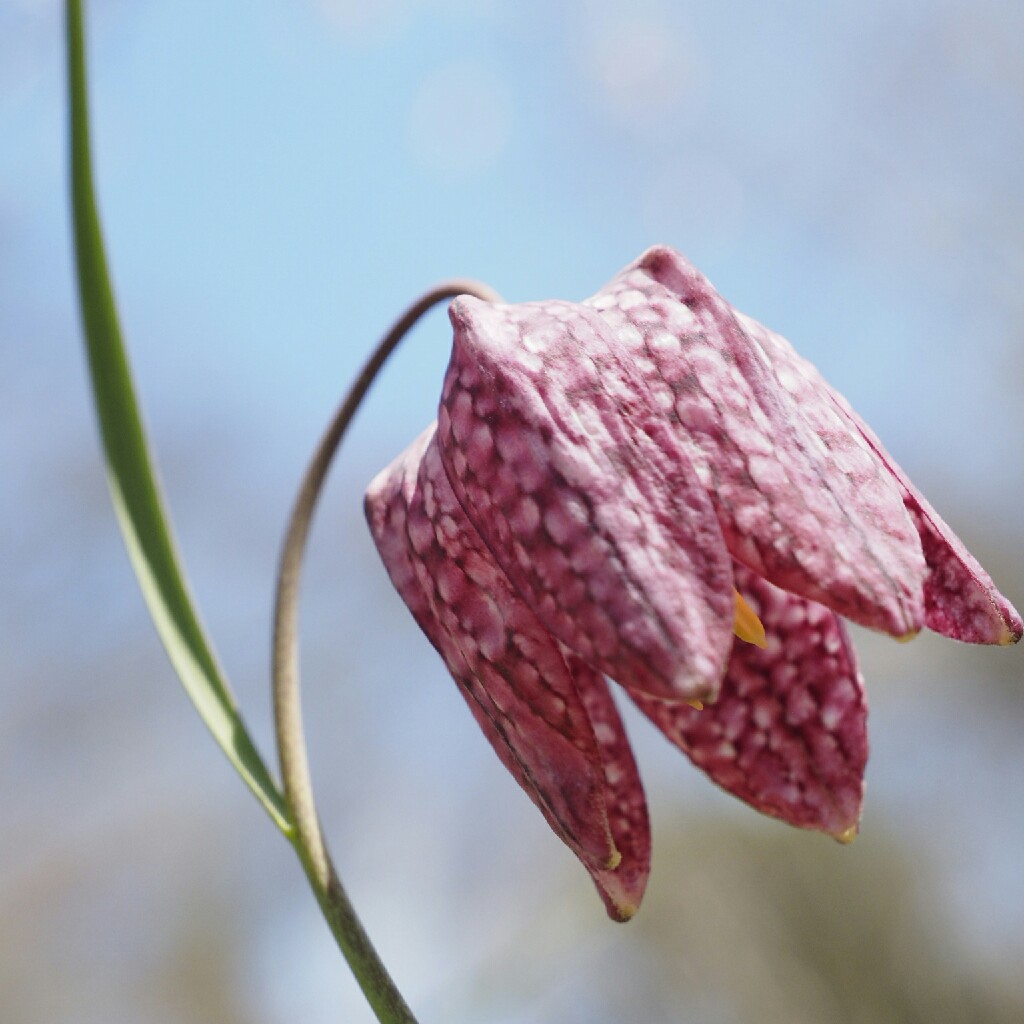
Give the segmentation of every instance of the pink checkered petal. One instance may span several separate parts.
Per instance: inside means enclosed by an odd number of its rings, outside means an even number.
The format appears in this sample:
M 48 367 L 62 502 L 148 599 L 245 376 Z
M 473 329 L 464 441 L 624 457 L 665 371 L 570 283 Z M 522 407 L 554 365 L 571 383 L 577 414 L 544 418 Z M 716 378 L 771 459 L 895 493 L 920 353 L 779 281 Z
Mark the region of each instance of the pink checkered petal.
M 798 403 L 781 383 L 763 349 L 706 279 L 679 254 L 662 246 L 648 251 L 587 303 L 602 315 L 677 427 L 680 439 L 713 501 L 731 555 L 780 587 L 818 602 L 866 626 L 901 635 L 915 632 L 922 624 L 925 565 L 917 535 L 897 487 L 833 411 L 829 394 L 809 389 Z
M 1005 645 L 1019 642 L 1024 631 L 1021 615 L 995 586 L 991 578 L 883 448 L 869 428 L 863 426 L 864 435 L 882 461 L 886 464 L 901 487 L 905 504 L 918 530 L 929 571 L 925 581 L 925 625 L 936 632 L 964 642 Z
M 737 564 L 735 584 L 763 621 L 769 645 L 763 650 L 737 640 L 718 702 L 702 710 L 631 695 L 643 712 L 716 783 L 761 811 L 799 827 L 820 830 L 848 841 L 855 833 L 860 816 L 867 751 L 866 701 L 853 650 L 838 616 L 824 607 L 779 589 Z
M 794 351 L 788 341 L 750 318 L 742 317 L 746 329 L 765 349 L 780 381 L 799 404 L 804 405 L 809 394 L 826 394 L 832 399 L 833 419 L 837 418 L 886 473 L 894 479 L 919 536 L 928 570 L 924 583 L 925 625 L 936 632 L 966 642 L 992 644 L 1008 644 L 1020 641 L 1023 621 L 1017 611 L 997 589 L 990 577 L 907 477 L 873 432 L 853 410 L 845 398 L 828 385 L 814 366 Z
M 638 910 L 650 872 L 651 840 L 647 804 L 635 761 L 618 712 L 603 676 L 587 666 L 577 657 L 563 648 L 563 652 L 592 725 L 604 768 L 606 804 L 609 824 L 616 847 L 621 854 L 621 863 L 613 870 L 593 871 L 592 876 L 611 918 L 621 921 L 627 920 Z
M 552 828 L 579 857 L 593 877 L 613 917 L 624 919 L 640 903 L 647 872 L 635 870 L 643 851 L 642 841 L 620 831 L 619 821 L 627 808 L 638 824 L 646 825 L 643 792 L 616 713 L 602 680 L 577 663 L 570 668 L 552 637 L 514 592 L 457 503 L 436 453 L 433 426 L 369 486 L 366 501 L 367 518 L 382 558 L 397 589 L 451 671 L 474 716 L 504 764 L 543 813 Z M 586 696 L 578 692 L 574 673 L 580 673 Z
M 664 697 L 698 697 L 716 692 L 731 646 L 733 611 L 731 563 L 711 502 L 644 381 L 622 354 L 599 316 L 579 304 L 553 302 L 503 306 L 464 297 L 453 302 L 454 348 L 444 385 L 438 424 L 438 447 L 456 496 L 515 588 L 556 638 L 592 666 L 628 687 Z

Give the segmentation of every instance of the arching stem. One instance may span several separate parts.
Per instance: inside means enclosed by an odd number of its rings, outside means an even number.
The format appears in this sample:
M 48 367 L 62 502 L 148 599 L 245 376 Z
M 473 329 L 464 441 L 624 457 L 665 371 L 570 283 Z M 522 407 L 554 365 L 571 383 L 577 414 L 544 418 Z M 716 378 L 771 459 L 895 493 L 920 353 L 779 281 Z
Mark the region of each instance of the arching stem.
M 354 415 L 385 361 L 419 318 L 437 303 L 464 293 L 490 301 L 501 301 L 499 295 L 480 283 L 457 280 L 441 284 L 422 296 L 406 311 L 377 346 L 338 409 L 318 445 L 303 478 L 287 526 L 279 566 L 275 600 L 272 664 L 274 711 L 277 746 L 285 794 L 295 828 L 293 842 L 324 915 L 348 963 L 381 1024 L 417 1024 L 414 1017 L 373 946 L 351 904 L 337 874 L 321 832 L 312 787 L 301 713 L 298 644 L 298 609 L 301 568 L 312 519 L 329 468 Z

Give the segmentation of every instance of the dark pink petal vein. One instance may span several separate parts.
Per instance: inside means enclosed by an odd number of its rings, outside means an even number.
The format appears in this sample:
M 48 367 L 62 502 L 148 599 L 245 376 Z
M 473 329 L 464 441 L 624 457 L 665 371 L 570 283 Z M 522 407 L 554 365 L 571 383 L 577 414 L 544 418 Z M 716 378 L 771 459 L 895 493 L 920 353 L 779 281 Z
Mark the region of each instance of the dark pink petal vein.
M 936 632 L 964 642 L 1005 645 L 1019 641 L 1022 634 L 1022 621 L 1018 612 L 997 589 L 990 577 L 907 477 L 873 432 L 853 410 L 844 397 L 830 387 L 814 366 L 797 353 L 786 339 L 750 318 L 741 317 L 748 333 L 762 345 L 781 385 L 802 406 L 811 395 L 827 395 L 832 404 L 832 420 L 840 422 L 844 430 L 852 434 L 882 469 L 892 477 L 919 536 L 927 566 L 927 574 L 924 581 L 925 625 Z
M 501 307 L 462 297 L 452 304 L 453 352 L 444 385 L 438 424 L 438 446 L 455 494 L 516 590 L 538 613 L 551 633 L 588 663 L 628 687 L 671 699 L 714 696 L 731 648 L 733 613 L 731 562 L 708 495 L 642 381 L 619 355 L 599 316 L 576 305 L 552 302 Z
M 555 641 L 511 588 L 455 500 L 437 455 L 432 428 L 371 484 L 365 502 L 371 529 L 394 584 L 449 667 L 473 713 L 504 764 L 539 807 L 551 825 L 590 870 L 613 916 L 625 919 L 638 907 L 646 881 L 649 850 L 643 792 L 627 741 L 603 679 L 576 661 L 572 672 Z
M 652 248 L 588 302 L 607 320 L 622 347 L 630 351 L 671 419 L 711 498 L 731 553 L 739 561 L 784 589 L 822 603 L 856 622 L 900 636 L 917 632 L 923 621 L 922 584 L 926 568 L 916 533 L 894 482 L 842 428 L 825 433 L 816 429 L 831 403 L 827 394 L 811 393 L 799 404 L 780 386 L 759 345 L 751 339 L 733 310 L 694 267 L 672 249 Z
M 736 567 L 737 587 L 758 614 L 765 627 L 768 645 L 764 650 L 737 640 L 718 702 L 699 711 L 687 706 L 656 701 L 633 694 L 633 699 L 667 737 L 720 786 L 762 811 L 796 826 L 824 831 L 844 840 L 852 839 L 860 817 L 867 752 L 866 699 L 853 650 L 840 620 L 825 607 L 780 590 L 741 566 Z

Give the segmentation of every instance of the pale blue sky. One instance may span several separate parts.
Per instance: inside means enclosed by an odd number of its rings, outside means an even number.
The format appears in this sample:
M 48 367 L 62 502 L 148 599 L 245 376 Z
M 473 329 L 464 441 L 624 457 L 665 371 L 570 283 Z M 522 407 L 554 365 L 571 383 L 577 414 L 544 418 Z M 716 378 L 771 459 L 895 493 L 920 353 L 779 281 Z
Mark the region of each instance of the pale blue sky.
M 938 473 L 933 444 L 958 457 L 970 485 L 997 490 L 992 473 L 1006 458 L 976 436 L 1007 431 L 1003 390 L 1021 247 L 1010 227 L 1021 219 L 1019 78 L 997 47 L 1020 21 L 1011 4 L 973 4 L 970 23 L 955 4 L 877 3 L 856 6 L 643 3 L 626 23 L 615 3 L 393 2 L 360 19 L 357 3 L 97 3 L 91 28 L 98 176 L 116 280 L 141 377 L 192 384 L 195 371 L 216 381 L 208 393 L 188 387 L 200 408 L 220 390 L 226 401 L 259 402 L 288 431 L 287 406 L 318 417 L 379 330 L 413 294 L 440 276 L 475 275 L 516 299 L 587 294 L 651 242 L 666 241 L 692 256 L 734 302 L 789 335 L 856 399 L 896 449 Z M 66 315 L 65 221 L 62 204 L 61 77 L 55 34 L 40 31 L 54 3 L 7 0 L 6 89 L 0 100 L 0 211 L 18 248 L 22 299 Z M 416 410 L 393 427 L 403 437 L 428 413 L 445 346 L 440 339 L 405 355 L 405 372 L 388 386 L 399 407 Z M 35 61 L 17 70 L 18 29 L 35 24 Z
M 1021 324 L 1024 320 L 1024 81 L 1019 56 L 1024 7 L 1014 0 L 871 0 L 862 4 L 485 0 L 92 1 L 89 34 L 98 183 L 114 276 L 137 379 L 195 591 L 257 735 L 267 744 L 266 627 L 277 544 L 294 483 L 329 412 L 379 333 L 417 293 L 444 276 L 479 276 L 513 300 L 586 296 L 652 242 L 669 243 L 690 256 L 735 304 L 790 337 L 852 400 L 1020 606 L 1024 599 L 1017 519 L 1024 482 Z M 184 701 L 151 632 L 108 508 L 73 305 L 66 201 L 60 5 L 53 0 L 0 0 L 0 426 L 0 614 L 7 648 L 0 662 L 0 781 L 12 779 L 0 852 L 0 917 L 48 870 L 63 880 L 57 909 L 39 904 L 23 942 L 1 953 L 38 1021 L 140 1019 L 116 955 L 93 949 L 98 926 L 145 964 L 163 962 L 156 917 L 209 890 L 245 928 L 235 983 L 262 1021 L 364 1019 L 298 877 Z M 449 982 L 473 1012 L 463 981 L 490 949 L 507 949 L 538 890 L 571 909 L 548 938 L 579 970 L 577 986 L 601 985 L 609 959 L 641 978 L 636 931 L 605 931 L 574 868 L 484 750 L 440 665 L 390 592 L 359 517 L 361 487 L 432 417 L 447 353 L 446 320 L 437 312 L 399 355 L 357 422 L 314 538 L 306 624 L 311 740 L 330 832 L 343 836 L 357 897 L 417 998 L 444 1007 Z M 1024 839 L 1019 652 L 973 651 L 931 638 L 900 649 L 858 634 L 874 708 L 867 827 L 847 858 L 870 857 L 888 833 L 924 851 L 946 886 L 938 915 L 981 961 L 1018 963 L 1024 952 L 1017 852 Z M 692 885 L 657 857 L 658 823 L 693 811 L 737 822 L 742 812 L 642 731 L 637 742 L 652 796 L 658 886 Z M 55 962 L 76 1012 L 54 1010 L 30 971 Z M 191 839 L 207 859 L 191 870 L 156 842 L 165 827 Z M 563 1020 L 544 999 L 519 1002 L 486 1020 Z M 117 856 L 138 847 L 151 858 L 129 870 Z M 505 940 L 488 933 L 492 917 L 507 921 Z

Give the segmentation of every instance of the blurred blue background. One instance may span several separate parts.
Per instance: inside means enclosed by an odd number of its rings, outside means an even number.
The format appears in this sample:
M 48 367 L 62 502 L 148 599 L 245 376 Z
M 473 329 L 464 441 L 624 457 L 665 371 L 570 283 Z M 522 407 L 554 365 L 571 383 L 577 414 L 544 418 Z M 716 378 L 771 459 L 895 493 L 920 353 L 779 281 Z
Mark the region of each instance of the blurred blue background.
M 650 244 L 665 241 L 689 255 L 737 306 L 788 336 L 853 402 L 1018 606 L 1024 597 L 1017 510 L 1023 491 L 1024 62 L 1024 8 L 1014 0 L 870 0 L 861 4 L 414 0 L 219 3 L 94 0 L 88 6 L 97 181 L 120 306 L 144 408 L 194 590 L 253 730 L 269 755 L 268 622 L 277 544 L 295 484 L 319 430 L 376 338 L 410 299 L 441 277 L 478 276 L 513 300 L 584 297 Z M 1024 743 L 1020 652 L 968 648 L 928 635 L 906 648 L 856 630 L 872 702 L 872 755 L 862 836 L 849 850 L 758 817 L 713 788 L 643 723 L 629 716 L 655 821 L 654 875 L 642 913 L 626 927 L 608 924 L 586 877 L 492 757 L 441 666 L 390 589 L 361 521 L 363 486 L 433 415 L 449 342 L 441 310 L 408 340 L 360 414 L 317 522 L 304 605 L 307 733 L 326 827 L 356 904 L 422 1022 L 470 1022 L 1018 1021 L 1024 1017 Z M 74 304 L 66 196 L 61 5 L 52 0 L 0 0 L 0 558 L 0 793 L 0 1017 L 21 1022 L 370 1021 L 291 856 L 201 727 L 164 658 L 128 567 L 106 493 Z

